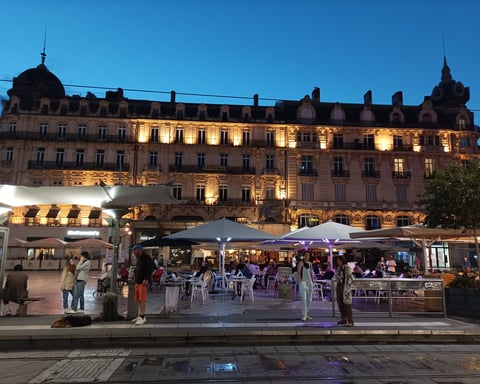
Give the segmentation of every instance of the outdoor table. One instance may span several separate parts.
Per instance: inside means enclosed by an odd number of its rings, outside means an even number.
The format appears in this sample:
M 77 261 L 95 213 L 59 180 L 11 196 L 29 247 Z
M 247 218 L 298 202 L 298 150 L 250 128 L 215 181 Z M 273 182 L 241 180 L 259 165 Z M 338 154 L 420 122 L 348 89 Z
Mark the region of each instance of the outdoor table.
M 234 300 L 236 296 L 240 296 L 240 302 L 243 302 L 243 286 L 244 282 L 249 280 L 249 279 L 243 276 L 231 276 L 228 281 L 233 284 L 233 291 L 232 300 Z

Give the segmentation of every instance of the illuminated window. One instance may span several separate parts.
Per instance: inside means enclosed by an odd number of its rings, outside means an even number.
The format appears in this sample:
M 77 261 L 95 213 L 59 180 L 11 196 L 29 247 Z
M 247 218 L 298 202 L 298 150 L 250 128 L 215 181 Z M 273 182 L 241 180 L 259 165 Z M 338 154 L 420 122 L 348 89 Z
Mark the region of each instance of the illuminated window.
M 395 174 L 403 174 L 405 171 L 405 161 L 404 159 L 396 158 L 394 160 L 394 170 Z
M 309 214 L 302 214 L 298 216 L 298 224 L 299 228 L 306 227 L 304 226 L 311 227 L 315 226 L 319 224 L 319 217 L 315 215 Z
M 424 161 L 424 174 L 425 178 L 430 178 L 433 176 L 434 170 L 433 163 L 433 159 L 431 158 L 426 158 Z

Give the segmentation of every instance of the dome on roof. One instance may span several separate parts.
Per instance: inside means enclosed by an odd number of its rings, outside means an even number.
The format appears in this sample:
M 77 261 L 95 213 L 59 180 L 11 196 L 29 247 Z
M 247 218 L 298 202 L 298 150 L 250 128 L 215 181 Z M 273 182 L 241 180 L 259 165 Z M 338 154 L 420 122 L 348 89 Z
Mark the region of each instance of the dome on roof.
M 60 80 L 52 73 L 51 73 L 43 63 L 34 68 L 27 69 L 18 76 L 13 79 L 13 87 L 7 92 L 9 96 L 17 96 L 21 99 L 26 98 L 41 98 L 43 97 L 57 99 L 65 97 L 65 90 Z

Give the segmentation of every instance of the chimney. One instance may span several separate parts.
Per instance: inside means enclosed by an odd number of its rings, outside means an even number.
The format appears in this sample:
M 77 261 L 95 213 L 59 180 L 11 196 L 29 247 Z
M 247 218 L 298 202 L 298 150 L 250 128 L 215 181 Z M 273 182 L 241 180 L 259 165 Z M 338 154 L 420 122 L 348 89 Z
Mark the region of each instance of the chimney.
M 258 101 L 259 97 L 258 94 L 254 94 L 254 106 L 257 107 L 258 107 Z
M 171 99 L 170 101 L 172 104 L 176 102 L 176 92 L 172 90 L 171 93 Z
M 372 92 L 373 91 L 369 90 L 364 94 L 364 104 L 367 105 L 371 105 L 372 103 Z
M 392 105 L 395 106 L 402 106 L 403 104 L 403 95 L 402 91 L 398 91 L 393 95 L 392 96 Z
M 315 86 L 312 92 L 312 100 L 315 102 L 320 102 L 320 88 L 316 87 Z

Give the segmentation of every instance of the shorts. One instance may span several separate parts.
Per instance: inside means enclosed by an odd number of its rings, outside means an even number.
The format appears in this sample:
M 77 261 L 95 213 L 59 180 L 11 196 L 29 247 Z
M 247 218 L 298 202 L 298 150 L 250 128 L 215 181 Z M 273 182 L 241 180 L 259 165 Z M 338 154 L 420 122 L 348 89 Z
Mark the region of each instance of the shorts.
M 147 287 L 143 284 L 137 284 L 136 282 L 135 287 L 135 300 L 139 302 L 146 302 L 147 300 Z

